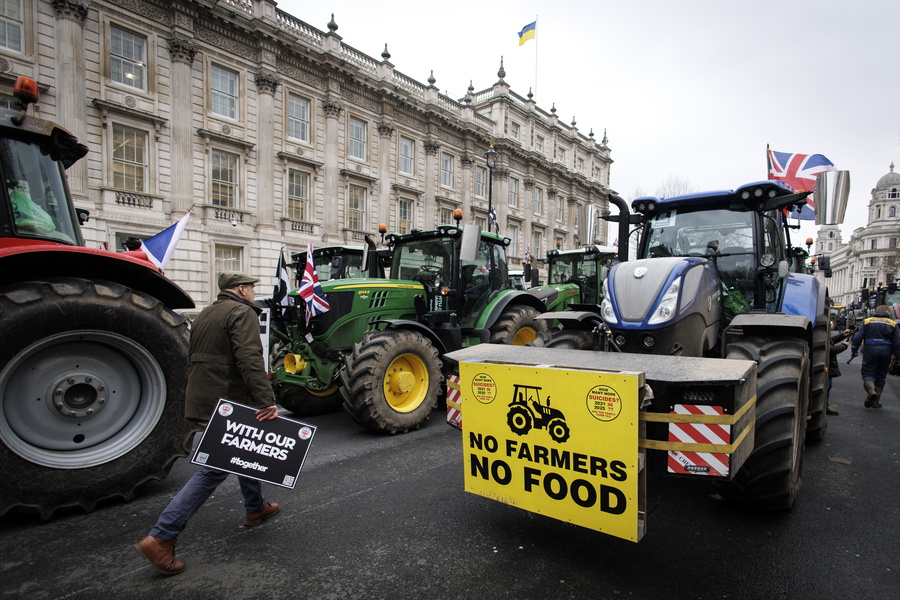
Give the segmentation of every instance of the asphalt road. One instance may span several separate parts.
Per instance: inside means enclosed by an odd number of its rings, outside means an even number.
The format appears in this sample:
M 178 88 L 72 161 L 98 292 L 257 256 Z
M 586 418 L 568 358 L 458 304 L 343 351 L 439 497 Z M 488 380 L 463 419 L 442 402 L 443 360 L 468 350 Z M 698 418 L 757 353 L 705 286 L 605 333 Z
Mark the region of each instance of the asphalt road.
M 895 599 L 900 589 L 898 526 L 900 522 L 900 378 L 890 378 L 881 410 L 863 409 L 858 359 L 836 380 L 832 398 L 842 414 L 831 419 L 824 443 L 806 447 L 803 494 L 792 512 L 784 514 L 757 513 L 719 500 L 707 483 L 651 476 L 648 481 L 649 532 L 639 544 L 631 543 L 464 493 L 460 433 L 444 424 L 439 411 L 420 432 L 392 437 L 369 435 L 340 414 L 306 420 L 320 426 L 296 490 L 267 487 L 270 500 L 283 503 L 282 513 L 252 530 L 241 526 L 243 511 L 235 478 L 229 478 L 192 521 L 178 543 L 178 556 L 188 563 L 187 570 L 174 578 L 161 576 L 131 547 L 154 523 L 156 516 L 196 469 L 185 460 L 179 461 L 166 481 L 150 484 L 134 502 L 108 505 L 90 514 L 69 514 L 46 523 L 22 514 L 0 518 L 0 598 L 55 599 L 392 599 L 699 599 Z

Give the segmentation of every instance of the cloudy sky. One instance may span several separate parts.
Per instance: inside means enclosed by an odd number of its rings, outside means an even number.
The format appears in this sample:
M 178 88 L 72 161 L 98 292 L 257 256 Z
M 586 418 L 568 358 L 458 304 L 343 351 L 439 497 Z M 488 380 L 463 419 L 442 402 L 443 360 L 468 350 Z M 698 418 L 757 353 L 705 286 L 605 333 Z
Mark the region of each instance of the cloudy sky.
M 823 154 L 851 175 L 850 202 L 842 231 L 846 242 L 854 228 L 864 226 L 872 188 L 894 161 L 900 171 L 900 50 L 900 0 L 575 0 L 498 2 L 463 0 L 438 4 L 411 0 L 319 2 L 282 0 L 277 7 L 324 32 L 333 12 L 343 42 L 379 60 L 386 43 L 395 69 L 423 83 L 433 71 L 438 89 L 456 99 L 462 98 L 470 82 L 479 91 L 495 83 L 501 56 L 511 88 L 524 97 L 531 87 L 539 107 L 549 110 L 554 103 L 563 123 L 574 121 L 584 134 L 593 129 L 598 141 L 606 129 L 612 154 L 611 187 L 628 200 L 638 194 L 651 195 L 672 176 L 696 190 L 729 189 L 767 177 L 765 155 L 767 143 L 776 151 Z M 525 25 L 537 19 L 537 38 L 519 47 L 517 32 Z M 811 223 L 800 230 L 803 237 L 816 233 Z

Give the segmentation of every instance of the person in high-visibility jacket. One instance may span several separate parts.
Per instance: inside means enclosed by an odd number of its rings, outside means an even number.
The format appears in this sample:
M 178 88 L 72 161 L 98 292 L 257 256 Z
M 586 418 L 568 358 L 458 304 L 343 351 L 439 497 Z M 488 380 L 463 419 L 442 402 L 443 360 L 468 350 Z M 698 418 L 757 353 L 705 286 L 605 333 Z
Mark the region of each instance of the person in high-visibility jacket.
M 874 316 L 865 319 L 852 338 L 851 347 L 852 357 L 858 356 L 860 346 L 862 346 L 863 360 L 861 374 L 865 390 L 867 395 L 863 405 L 867 408 L 881 408 L 880 398 L 891 361 L 892 354 L 900 362 L 900 328 L 895 321 L 890 318 L 892 312 L 888 306 L 880 305 L 875 310 Z

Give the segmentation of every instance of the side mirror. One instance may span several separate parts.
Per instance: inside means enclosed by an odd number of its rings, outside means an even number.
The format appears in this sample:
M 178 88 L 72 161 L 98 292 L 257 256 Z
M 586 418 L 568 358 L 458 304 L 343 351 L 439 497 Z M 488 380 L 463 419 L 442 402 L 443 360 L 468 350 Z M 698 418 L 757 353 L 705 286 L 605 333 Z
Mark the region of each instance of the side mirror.
M 464 225 L 460 248 L 460 261 L 475 261 L 480 242 L 481 234 L 481 228 L 477 225 L 471 224 Z
M 843 223 L 849 197 L 850 185 L 849 171 L 832 171 L 821 173 L 817 176 L 814 189 L 815 209 L 815 225 L 834 225 Z

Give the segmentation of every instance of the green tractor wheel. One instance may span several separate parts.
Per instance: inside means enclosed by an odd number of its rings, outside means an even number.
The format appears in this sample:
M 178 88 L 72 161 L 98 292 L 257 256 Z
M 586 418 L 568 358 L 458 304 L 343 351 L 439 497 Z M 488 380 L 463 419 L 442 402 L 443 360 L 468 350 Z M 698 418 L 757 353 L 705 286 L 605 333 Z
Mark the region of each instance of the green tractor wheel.
M 388 329 L 366 335 L 360 343 L 355 344 L 351 353 L 346 357 L 346 366 L 342 373 L 344 400 L 344 407 L 359 424 L 372 431 L 395 434 L 419 428 L 428 418 L 436 406 L 442 381 L 442 365 L 436 348 L 424 335 L 415 331 L 399 329 Z
M 298 416 L 314 416 L 333 413 L 340 410 L 343 400 L 339 385 L 335 384 L 323 390 L 316 390 L 306 387 L 285 383 L 275 385 L 276 402 L 284 408 Z
M 593 335 L 591 331 L 575 329 L 559 328 L 540 333 L 535 341 L 532 345 L 553 348 L 584 350 L 593 350 Z
M 534 342 L 539 333 L 546 331 L 546 325 L 544 321 L 535 318 L 540 314 L 535 308 L 524 305 L 514 305 L 507 308 L 500 316 L 490 329 L 490 336 L 489 343 L 494 343 L 523 346 L 530 342 Z

